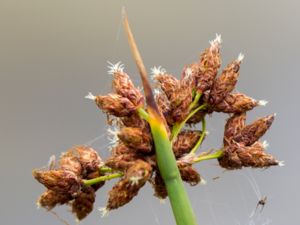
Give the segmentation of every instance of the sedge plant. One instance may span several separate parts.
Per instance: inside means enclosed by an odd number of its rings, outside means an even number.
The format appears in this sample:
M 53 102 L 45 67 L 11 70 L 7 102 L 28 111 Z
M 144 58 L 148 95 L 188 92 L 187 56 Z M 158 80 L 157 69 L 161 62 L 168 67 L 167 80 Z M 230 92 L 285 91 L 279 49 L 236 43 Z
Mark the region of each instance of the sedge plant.
M 61 155 L 57 163 L 53 158 L 48 169 L 33 169 L 33 176 L 48 189 L 37 200 L 38 205 L 48 210 L 52 210 L 55 206 L 65 204 L 71 206 L 72 211 L 78 220 L 84 219 L 93 209 L 97 191 L 109 180 L 119 179 L 108 194 L 108 199 L 105 207 L 100 209 L 104 215 L 130 202 L 147 182 L 151 184 L 154 190 L 154 195 L 160 199 L 169 198 L 177 225 L 196 225 L 197 221 L 183 182 L 186 182 L 193 186 L 204 181 L 193 165 L 205 160 L 217 159 L 220 166 L 228 170 L 239 169 L 244 167 L 265 168 L 283 164 L 265 151 L 266 143 L 258 141 L 270 127 L 274 119 L 274 114 L 260 118 L 250 124 L 246 125 L 246 112 L 260 105 L 265 105 L 266 101 L 258 101 L 234 90 L 239 74 L 240 66 L 243 59 L 242 54 L 235 60 L 228 64 L 218 76 L 218 71 L 221 64 L 220 52 L 221 38 L 218 34 L 211 44 L 201 55 L 199 61 L 186 66 L 180 79 L 176 78 L 161 67 L 152 68 L 153 79 L 159 88 L 153 91 L 144 64 L 133 35 L 125 11 L 123 11 L 123 22 L 130 47 L 142 81 L 144 96 L 139 88 L 135 87 L 128 74 L 124 72 L 124 65 L 120 63 L 109 65 L 109 73 L 113 75 L 113 93 L 95 96 L 90 93 L 85 97 L 93 100 L 100 109 L 108 115 L 108 123 L 118 130 L 110 132 L 114 135 L 110 158 L 103 160 L 99 155 L 97 151 L 88 146 L 79 145 L 71 148 Z M 210 150 L 197 153 L 207 133 L 205 116 L 216 112 L 228 113 L 229 117 L 224 128 L 223 147 L 214 151 Z M 201 123 L 201 130 L 192 128 Z

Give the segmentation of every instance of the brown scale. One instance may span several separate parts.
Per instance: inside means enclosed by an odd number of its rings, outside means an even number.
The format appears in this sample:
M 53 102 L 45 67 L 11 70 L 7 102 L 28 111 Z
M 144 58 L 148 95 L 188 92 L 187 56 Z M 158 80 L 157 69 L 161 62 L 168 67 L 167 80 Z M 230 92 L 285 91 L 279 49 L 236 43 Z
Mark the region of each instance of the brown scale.
M 80 178 L 78 178 L 74 172 L 66 170 L 51 170 L 47 171 L 39 170 L 34 170 L 33 173 L 34 178 L 37 180 L 46 187 L 51 190 L 58 193 L 63 194 L 68 194 L 74 196 L 75 196 L 80 192 L 81 186 L 81 182 Z
M 191 130 L 184 130 L 179 133 L 175 141 L 172 146 L 175 157 L 178 158 L 182 157 L 185 154 L 189 153 L 191 150 L 195 145 L 199 139 L 201 135 L 201 131 Z
M 251 145 L 255 142 L 261 137 L 265 134 L 265 132 L 269 129 L 272 124 L 274 120 L 274 115 L 270 115 L 259 119 L 248 125 L 243 128 L 240 133 L 235 136 L 234 139 L 237 142 L 243 144 L 247 146 Z
M 146 132 L 139 128 L 129 127 L 123 127 L 118 133 L 118 137 L 128 148 L 132 148 L 136 150 L 137 151 L 144 153 L 150 153 L 153 149 L 152 144 L 152 138 L 151 133 Z
M 154 196 L 158 197 L 160 199 L 165 199 L 168 195 L 166 187 L 162 178 L 159 172 L 160 171 L 156 171 L 156 172 L 153 178 L 150 180 L 148 181 L 151 183 L 154 190 Z
M 210 96 L 209 101 L 210 105 L 214 106 L 218 104 L 223 101 L 226 96 L 234 89 L 237 82 L 237 80 L 239 76 L 239 70 L 241 61 L 235 60 L 226 67 L 223 71 L 220 76 L 217 77 L 214 83 L 210 92 Z
M 115 184 L 113 188 L 109 191 L 109 198 L 107 204 L 106 209 L 109 210 L 115 209 L 126 204 L 132 200 L 138 193 L 138 192 L 142 186 L 143 187 L 146 182 L 151 176 L 152 170 L 151 166 L 147 163 L 141 160 L 138 160 L 129 168 L 124 176 L 120 181 Z
M 129 76 L 125 73 L 120 71 L 118 71 L 114 73 L 113 86 L 113 90 L 118 94 L 125 98 L 129 99 L 135 107 L 142 107 L 144 103 L 144 98 L 142 94 L 139 89 L 135 87 Z
M 224 136 L 223 140 L 224 146 L 226 146 L 232 143 L 232 139 L 241 132 L 242 129 L 244 128 L 246 119 L 246 113 L 241 113 L 243 114 L 233 114 L 226 122 L 224 132 Z
M 134 104 L 127 98 L 121 96 L 117 94 L 108 94 L 110 95 L 101 96 L 103 95 L 96 96 L 95 101 L 95 102 L 100 109 L 104 112 L 114 116 L 119 117 L 129 116 L 134 113 L 139 106 Z
M 91 187 L 85 187 L 79 195 L 77 196 L 76 197 L 72 203 L 72 211 L 76 216 L 78 220 L 81 220 L 85 218 L 88 214 L 92 212 L 94 203 L 96 197 L 94 189 Z
M 201 55 L 199 65 L 198 73 L 196 79 L 197 87 L 197 91 L 198 93 L 202 93 L 208 90 L 210 90 L 214 82 L 215 77 L 216 77 L 221 64 L 220 51 L 220 45 L 216 43 L 217 44 L 213 45 L 205 50 Z
M 218 112 L 231 113 L 242 113 L 251 110 L 255 107 L 258 106 L 258 101 L 255 100 L 241 93 L 229 93 L 222 102 L 214 106 L 214 111 Z
M 66 194 L 62 194 L 55 192 L 51 190 L 47 190 L 40 196 L 37 202 L 38 206 L 42 207 L 48 210 L 54 209 L 53 208 L 57 205 L 62 205 L 68 203 L 72 198 L 70 195 Z
M 182 180 L 188 183 L 192 186 L 194 186 L 198 184 L 201 180 L 201 178 L 199 174 L 190 164 L 184 163 L 179 163 L 177 164 L 179 169 Z

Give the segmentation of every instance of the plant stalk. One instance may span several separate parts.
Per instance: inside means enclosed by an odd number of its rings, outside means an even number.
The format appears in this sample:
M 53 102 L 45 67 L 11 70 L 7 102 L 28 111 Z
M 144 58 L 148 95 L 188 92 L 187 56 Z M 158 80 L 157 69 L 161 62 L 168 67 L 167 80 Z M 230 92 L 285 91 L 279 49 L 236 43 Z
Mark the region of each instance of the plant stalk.
M 123 15 L 123 22 L 125 30 L 127 34 L 129 44 L 131 48 L 134 59 L 138 68 L 143 85 L 147 106 L 148 120 L 151 130 L 152 135 L 154 140 L 157 162 L 159 170 L 166 186 L 169 198 L 177 225 L 197 225 L 195 216 L 192 208 L 178 169 L 175 157 L 172 150 L 172 146 L 167 132 L 165 119 L 162 116 L 159 111 L 153 95 L 152 89 L 150 85 L 145 67 L 137 46 L 129 24 L 124 7 L 122 11 Z M 139 112 L 143 116 L 144 113 Z

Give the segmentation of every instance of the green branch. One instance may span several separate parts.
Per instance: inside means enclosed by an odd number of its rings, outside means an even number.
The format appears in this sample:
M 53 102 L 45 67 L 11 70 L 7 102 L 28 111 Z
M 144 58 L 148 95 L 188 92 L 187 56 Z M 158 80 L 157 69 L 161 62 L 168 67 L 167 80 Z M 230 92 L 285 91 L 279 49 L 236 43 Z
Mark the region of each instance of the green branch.
M 175 140 L 177 136 L 180 132 L 181 130 L 184 126 L 187 121 L 195 114 L 200 110 L 202 110 L 206 108 L 207 106 L 207 104 L 205 103 L 201 105 L 192 111 L 181 123 L 177 123 L 173 126 L 172 130 L 171 141 Z
M 217 150 L 217 151 L 211 154 L 199 156 L 198 158 L 194 159 L 194 163 L 195 163 L 206 160 L 215 159 L 220 158 L 223 154 L 223 150 Z
M 115 174 L 111 174 L 103 176 L 98 177 L 93 179 L 87 180 L 83 180 L 83 182 L 85 185 L 90 186 L 104 181 L 109 180 L 116 178 L 122 177 L 125 174 L 121 173 L 113 173 Z
M 204 117 L 202 120 L 202 131 L 201 135 L 199 139 L 193 148 L 190 152 L 191 154 L 192 152 L 192 154 L 196 152 L 199 147 L 202 143 L 206 134 L 206 121 Z

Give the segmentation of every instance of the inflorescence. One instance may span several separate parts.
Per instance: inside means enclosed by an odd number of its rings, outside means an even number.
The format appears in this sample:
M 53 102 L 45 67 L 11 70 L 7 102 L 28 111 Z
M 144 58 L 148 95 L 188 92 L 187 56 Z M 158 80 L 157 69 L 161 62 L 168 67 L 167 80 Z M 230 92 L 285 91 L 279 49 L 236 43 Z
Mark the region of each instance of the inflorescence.
M 180 80 L 176 78 L 161 67 L 153 67 L 152 72 L 152 77 L 156 84 L 155 95 L 155 100 L 161 115 L 164 120 L 182 180 L 192 185 L 196 185 L 204 181 L 193 166 L 195 163 L 211 159 L 218 159 L 220 167 L 231 170 L 245 167 L 264 168 L 283 164 L 265 151 L 266 143 L 258 141 L 270 127 L 274 119 L 275 114 L 260 118 L 246 126 L 246 113 L 257 106 L 268 103 L 262 100 L 258 101 L 242 93 L 234 91 L 239 75 L 240 66 L 244 57 L 241 53 L 237 59 L 228 64 L 218 76 L 221 63 L 220 51 L 221 39 L 219 34 L 201 55 L 199 61 L 186 66 L 183 71 Z M 33 176 L 48 189 L 38 198 L 38 205 L 48 210 L 52 209 L 57 205 L 67 204 L 71 206 L 73 212 L 79 221 L 84 218 L 93 210 L 96 191 L 103 186 L 106 180 L 120 178 L 109 192 L 106 207 L 102 209 L 104 214 L 128 203 L 148 181 L 154 189 L 154 195 L 160 199 L 165 199 L 168 195 L 165 185 L 158 168 L 156 160 L 155 148 L 148 120 L 145 99 L 139 88 L 135 87 L 128 74 L 124 72 L 124 65 L 120 63 L 115 64 L 109 63 L 109 72 L 113 77 L 113 92 L 107 95 L 101 95 L 95 96 L 90 93 L 85 97 L 91 99 L 102 111 L 108 115 L 108 121 L 114 128 L 112 142 L 111 156 L 107 160 L 102 160 L 94 149 L 86 146 L 75 146 L 62 155 L 58 163 L 47 169 L 37 169 L 33 171 Z M 225 113 L 229 115 L 224 131 L 223 146 L 220 150 L 196 153 L 207 134 L 205 116 L 216 112 Z M 200 122 L 203 130 L 194 129 Z

